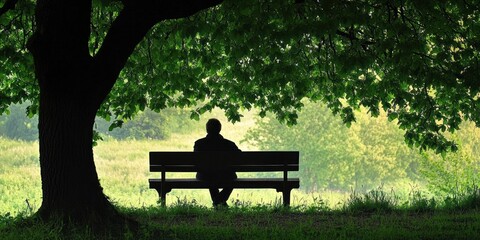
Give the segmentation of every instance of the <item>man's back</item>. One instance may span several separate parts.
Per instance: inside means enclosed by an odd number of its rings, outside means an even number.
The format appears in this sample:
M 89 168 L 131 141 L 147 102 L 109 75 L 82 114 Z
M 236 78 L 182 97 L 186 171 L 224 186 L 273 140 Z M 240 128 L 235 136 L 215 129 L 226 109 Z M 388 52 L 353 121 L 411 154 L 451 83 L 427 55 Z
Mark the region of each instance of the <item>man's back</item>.
M 194 147 L 194 151 L 198 152 L 203 151 L 241 151 L 234 142 L 223 138 L 220 134 L 209 134 L 204 138 L 200 139 L 196 141 Z M 216 166 L 209 169 L 217 169 L 214 171 L 208 171 L 208 170 L 197 173 L 197 178 L 199 179 L 211 181 L 226 181 L 238 178 L 235 172 L 230 170 L 226 167 L 225 168 L 218 166 Z M 225 162 L 225 166 L 228 166 L 227 162 L 230 159 L 223 159 Z M 223 169 L 220 172 L 219 169 Z
M 219 134 L 215 135 L 211 134 L 209 134 L 204 138 L 200 139 L 196 141 L 194 147 L 194 151 L 240 151 L 234 142 L 231 141 L 224 138 L 223 137 L 223 136 Z

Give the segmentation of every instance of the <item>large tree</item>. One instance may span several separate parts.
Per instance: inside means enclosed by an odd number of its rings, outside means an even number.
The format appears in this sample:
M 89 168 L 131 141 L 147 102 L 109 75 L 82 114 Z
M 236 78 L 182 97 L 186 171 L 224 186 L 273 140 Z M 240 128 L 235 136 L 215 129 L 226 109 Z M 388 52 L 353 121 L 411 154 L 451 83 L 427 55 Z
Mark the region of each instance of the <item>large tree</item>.
M 217 0 L 203 1 L 123 1 L 123 6 L 108 30 L 101 46 L 93 57 L 89 47 L 92 19 L 92 1 L 57 1 L 41 0 L 36 2 L 34 31 L 29 40 L 27 46 L 33 56 L 35 69 L 35 76 L 38 82 L 39 92 L 39 116 L 40 162 L 43 197 L 39 215 L 45 218 L 53 216 L 63 216 L 81 221 L 115 215 L 115 210 L 103 193 L 95 168 L 92 146 L 94 120 L 100 106 L 111 90 L 127 60 L 137 45 L 156 23 L 169 19 L 184 18 L 206 8 L 214 6 L 222 2 Z M 11 4 L 11 0 L 4 4 Z
M 471 120 L 480 125 L 479 105 L 480 74 L 479 55 L 480 17 L 479 3 L 475 0 L 436 1 L 334 0 L 296 0 L 226 1 L 219 5 L 220 0 L 171 0 L 76 1 L 37 0 L 33 16 L 33 3 L 28 0 L 5 0 L 0 11 L 1 36 L 0 47 L 0 112 L 4 112 L 9 104 L 29 99 L 34 104 L 28 110 L 30 114 L 39 113 L 40 153 L 43 199 L 39 212 L 41 216 L 63 215 L 78 218 L 112 215 L 113 208 L 102 192 L 95 169 L 92 151 L 92 129 L 95 115 L 116 117 L 115 125 L 121 125 L 122 119 L 134 117 L 135 113 L 148 107 L 158 111 L 168 106 L 199 105 L 192 117 L 219 106 L 233 122 L 240 119 L 239 110 L 258 107 L 262 116 L 269 110 L 286 123 L 294 123 L 303 98 L 322 101 L 348 124 L 355 120 L 353 109 L 365 106 L 374 117 L 382 107 L 391 119 L 398 119 L 399 126 L 406 130 L 405 140 L 423 149 L 432 148 L 440 152 L 455 150 L 455 144 L 444 136 L 444 131 L 455 131 L 462 120 Z M 32 64 L 35 68 L 35 79 L 33 75 Z

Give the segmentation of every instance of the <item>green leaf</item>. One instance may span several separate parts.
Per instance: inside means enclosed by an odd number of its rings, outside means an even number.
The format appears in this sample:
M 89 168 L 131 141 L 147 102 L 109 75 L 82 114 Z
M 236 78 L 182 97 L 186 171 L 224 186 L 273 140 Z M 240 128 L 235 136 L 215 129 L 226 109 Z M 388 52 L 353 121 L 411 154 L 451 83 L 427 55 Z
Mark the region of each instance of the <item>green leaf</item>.
M 117 128 L 121 128 L 124 123 L 124 121 L 122 120 L 115 120 L 109 127 L 109 131 L 113 131 L 113 129 Z

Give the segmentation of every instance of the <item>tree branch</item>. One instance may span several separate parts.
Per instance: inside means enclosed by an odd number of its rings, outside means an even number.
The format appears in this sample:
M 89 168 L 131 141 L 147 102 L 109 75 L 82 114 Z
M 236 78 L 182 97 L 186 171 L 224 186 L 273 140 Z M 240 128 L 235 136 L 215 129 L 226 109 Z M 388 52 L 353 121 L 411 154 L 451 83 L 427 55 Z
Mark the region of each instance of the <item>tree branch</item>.
M 375 44 L 377 42 L 366 40 L 360 39 L 356 37 L 353 33 L 353 31 L 350 31 L 349 33 L 339 30 L 337 30 L 336 33 L 338 35 L 346 38 L 350 40 L 351 42 L 356 41 L 363 41 L 360 44 L 363 46 L 361 47 L 366 47 L 366 46 Z
M 169 19 L 176 19 L 188 17 L 202 10 L 219 5 L 224 0 L 172 0 L 168 1 L 150 0 L 125 0 L 123 1 L 125 8 L 136 9 L 143 12 L 144 16 L 151 16 L 156 19 L 156 22 L 158 22 Z
M 15 6 L 18 1 L 19 0 L 7 0 L 0 10 L 0 17 L 7 12 L 7 11 L 12 10 L 16 7 Z
M 224 0 L 174 0 L 170 1 L 146 0 L 124 0 L 124 8 L 112 24 L 97 54 L 94 58 L 94 71 L 99 75 L 96 84 L 97 88 L 96 91 L 100 91 L 99 96 L 108 94 L 116 81 L 121 71 L 124 67 L 128 59 L 133 52 L 135 48 L 155 24 L 165 20 L 171 19 L 184 18 L 192 15 L 200 11 L 220 4 Z M 100 103 L 104 99 L 99 99 Z

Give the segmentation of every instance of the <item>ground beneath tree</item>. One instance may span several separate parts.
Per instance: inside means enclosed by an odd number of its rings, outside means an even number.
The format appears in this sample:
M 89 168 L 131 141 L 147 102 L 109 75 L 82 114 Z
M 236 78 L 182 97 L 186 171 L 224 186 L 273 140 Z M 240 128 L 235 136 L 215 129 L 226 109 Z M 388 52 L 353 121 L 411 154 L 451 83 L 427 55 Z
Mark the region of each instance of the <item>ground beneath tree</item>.
M 295 239 L 432 239 L 480 239 L 480 211 L 458 212 L 437 212 L 417 213 L 405 212 L 375 213 L 361 213 L 311 212 L 265 211 L 242 211 L 238 210 L 214 211 L 215 210 L 173 212 L 146 216 L 137 215 L 136 219 L 154 235 L 161 233 L 165 239 Z
M 127 227 L 121 228 L 117 226 L 107 227 L 104 232 L 93 232 L 91 227 L 77 226 L 65 226 L 65 222 L 59 221 L 41 222 L 30 217 L 26 218 L 6 216 L 0 216 L 0 240 L 33 239 L 130 239 L 140 240 L 161 239 L 272 239 L 310 239 L 480 239 L 480 210 L 458 211 L 431 211 L 422 213 L 407 211 L 394 211 L 386 213 L 377 212 L 373 213 L 350 213 L 330 211 L 307 211 L 303 212 L 278 209 L 233 208 L 226 210 L 218 211 L 201 207 L 171 207 L 167 208 L 125 209 L 121 211 L 124 215 L 138 223 L 138 227 Z

